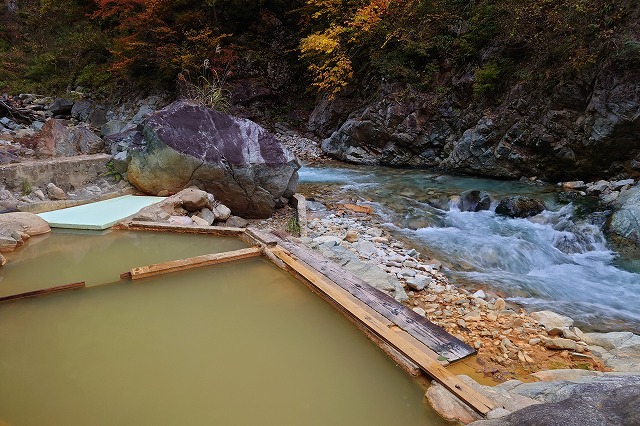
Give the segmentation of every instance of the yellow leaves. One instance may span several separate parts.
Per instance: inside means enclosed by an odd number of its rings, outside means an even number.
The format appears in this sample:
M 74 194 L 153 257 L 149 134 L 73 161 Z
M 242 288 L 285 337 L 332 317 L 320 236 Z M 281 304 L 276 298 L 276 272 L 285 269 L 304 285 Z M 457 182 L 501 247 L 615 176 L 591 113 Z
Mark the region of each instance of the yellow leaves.
M 334 26 L 321 33 L 314 33 L 309 36 L 302 39 L 300 45 L 300 49 L 302 53 L 302 57 L 308 57 L 319 54 L 330 54 L 337 50 L 340 46 L 340 42 L 339 37 L 343 30 L 343 28 L 338 26 Z
M 342 45 L 340 37 L 344 30 L 342 26 L 333 26 L 323 32 L 314 33 L 303 39 L 300 44 L 301 57 L 310 61 L 308 68 L 314 79 L 312 85 L 321 91 L 328 92 L 333 95 L 339 91 L 342 87 L 346 86 L 353 75 L 353 71 L 351 65 L 351 61 L 346 54 Z
M 314 77 L 314 81 L 312 85 L 321 91 L 329 93 L 331 99 L 345 86 L 346 86 L 353 76 L 353 71 L 350 58 L 343 54 L 339 54 L 318 65 L 314 64 L 309 65 L 309 70 Z

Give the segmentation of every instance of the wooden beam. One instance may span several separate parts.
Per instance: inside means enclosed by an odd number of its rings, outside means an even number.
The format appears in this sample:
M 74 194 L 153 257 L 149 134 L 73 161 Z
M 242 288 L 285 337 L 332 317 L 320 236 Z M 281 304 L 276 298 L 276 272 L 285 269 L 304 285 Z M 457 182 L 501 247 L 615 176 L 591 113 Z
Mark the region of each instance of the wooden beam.
M 14 300 L 31 297 L 35 297 L 69 290 L 77 289 L 85 287 L 85 282 L 77 282 L 79 283 L 74 283 L 63 285 L 53 287 L 44 289 L 21 293 L 8 296 L 0 297 L 0 302 L 4 302 Z
M 124 221 L 114 225 L 113 229 L 160 231 L 168 231 L 184 233 L 188 233 L 205 234 L 217 236 L 238 236 L 244 233 L 244 228 L 209 226 L 192 226 L 180 225 L 158 222 L 153 222 L 135 221 L 131 220 L 129 221 Z
M 495 403 L 485 396 L 477 392 L 447 370 L 437 361 L 421 350 L 418 346 L 403 338 L 394 330 L 371 315 L 353 298 L 345 297 L 345 293 L 334 283 L 314 269 L 296 259 L 289 253 L 284 250 L 272 250 L 275 255 L 316 287 L 320 291 L 342 306 L 361 321 L 366 324 L 371 331 L 395 348 L 401 353 L 417 364 L 420 368 L 471 407 L 483 415 L 496 407 Z
M 430 348 L 451 362 L 459 360 L 477 352 L 468 345 L 450 334 L 424 317 L 409 309 L 391 297 L 373 287 L 358 277 L 331 261 L 323 257 L 317 252 L 301 244 L 286 239 L 281 235 L 270 235 L 277 240 L 279 245 L 284 248 L 311 267 L 337 284 L 351 294 Z
M 130 278 L 134 280 L 169 273 L 227 262 L 240 260 L 260 256 L 263 250 L 259 247 L 252 247 L 228 252 L 209 254 L 183 259 L 145 266 L 132 268 L 130 272 L 121 274 L 120 277 L 124 279 Z

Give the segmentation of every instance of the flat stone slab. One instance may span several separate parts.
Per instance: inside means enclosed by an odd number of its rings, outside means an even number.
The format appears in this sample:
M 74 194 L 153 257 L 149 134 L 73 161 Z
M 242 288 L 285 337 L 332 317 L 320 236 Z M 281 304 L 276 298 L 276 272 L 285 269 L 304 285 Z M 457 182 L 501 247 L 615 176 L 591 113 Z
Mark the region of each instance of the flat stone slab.
M 127 195 L 119 197 L 97 202 L 38 214 L 41 218 L 47 221 L 52 228 L 84 229 L 89 230 L 103 230 L 108 228 L 123 219 L 136 213 L 142 208 L 163 200 L 164 197 Z

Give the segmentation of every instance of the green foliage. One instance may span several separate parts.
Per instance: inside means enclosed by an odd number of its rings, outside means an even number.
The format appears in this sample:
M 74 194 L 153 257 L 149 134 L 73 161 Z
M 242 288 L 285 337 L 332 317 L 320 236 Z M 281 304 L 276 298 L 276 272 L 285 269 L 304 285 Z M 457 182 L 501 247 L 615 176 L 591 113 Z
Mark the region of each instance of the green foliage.
M 119 182 L 124 179 L 123 175 L 118 171 L 115 165 L 111 159 L 110 161 L 106 163 L 105 167 L 106 167 L 107 171 L 103 176 L 112 178 L 113 179 L 117 182 Z
M 31 194 L 32 192 L 32 185 L 30 181 L 26 178 L 25 177 L 21 184 L 22 194 L 23 196 L 27 196 Z
M 633 38 L 628 38 L 623 40 L 620 47 L 617 52 L 615 59 L 619 64 L 626 65 L 631 67 L 635 67 L 640 66 L 640 41 Z
M 297 216 L 293 215 L 288 221 L 285 226 L 285 230 L 290 234 L 299 237 L 301 234 L 301 230 L 300 225 L 298 221 Z
M 104 65 L 100 65 L 93 63 L 89 63 L 79 73 L 76 79 L 76 84 L 89 89 L 92 93 L 100 92 L 107 89 L 112 81 L 113 75 Z
M 210 63 L 208 59 L 203 63 L 202 72 L 198 77 L 195 82 L 192 82 L 187 71 L 180 73 L 178 78 L 182 97 L 200 105 L 218 110 L 223 112 L 228 110 L 230 106 L 229 97 L 230 99 L 230 92 L 225 87 L 226 74 L 220 77 L 216 71 L 210 67 Z
M 501 71 L 498 65 L 494 62 L 491 62 L 476 70 L 473 87 L 475 94 L 480 95 L 490 94 L 496 90 L 496 86 L 501 76 Z

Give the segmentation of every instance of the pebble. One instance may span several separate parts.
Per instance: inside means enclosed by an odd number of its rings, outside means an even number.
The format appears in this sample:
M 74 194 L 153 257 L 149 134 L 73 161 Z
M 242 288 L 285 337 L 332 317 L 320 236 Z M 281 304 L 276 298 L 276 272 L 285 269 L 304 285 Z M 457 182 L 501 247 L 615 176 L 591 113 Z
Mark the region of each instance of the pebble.
M 423 308 L 417 307 L 413 307 L 412 310 L 422 316 L 426 316 L 426 312 Z
M 359 234 L 355 231 L 348 231 L 344 238 L 345 241 L 352 243 L 356 242 L 359 238 Z

